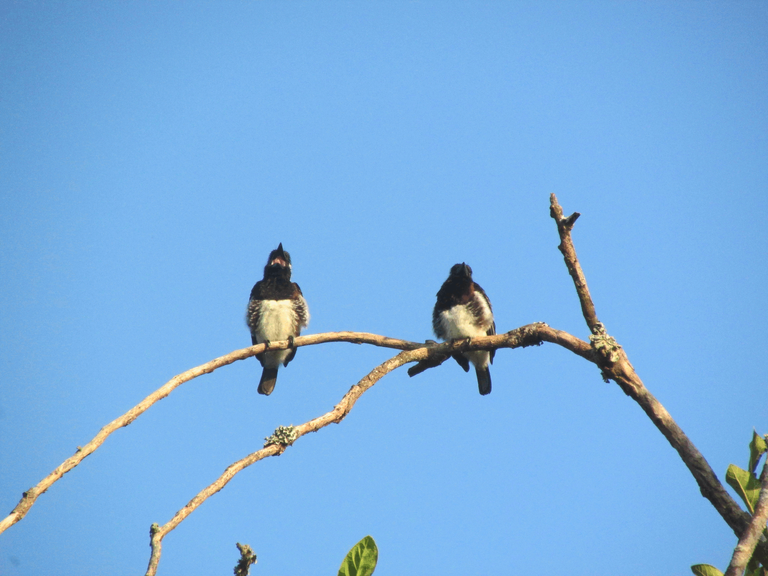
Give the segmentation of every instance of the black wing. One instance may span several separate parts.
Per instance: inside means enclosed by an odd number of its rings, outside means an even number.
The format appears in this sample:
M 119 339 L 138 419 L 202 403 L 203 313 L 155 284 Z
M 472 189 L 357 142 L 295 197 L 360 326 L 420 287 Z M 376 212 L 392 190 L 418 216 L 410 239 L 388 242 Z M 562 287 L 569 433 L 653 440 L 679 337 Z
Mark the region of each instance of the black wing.
M 491 302 L 489 298 L 483 289 L 476 282 L 474 285 L 475 291 L 480 293 L 485 300 L 488 305 L 488 307 L 492 315 L 492 306 Z M 490 336 L 496 334 L 496 328 L 495 321 L 492 321 L 491 326 L 487 331 L 486 334 Z M 492 365 L 496 351 L 497 350 L 490 350 L 490 362 Z
M 258 344 L 256 330 L 260 323 L 261 309 L 261 295 L 263 284 L 263 280 L 255 284 L 251 292 L 246 314 L 246 322 L 250 330 L 252 339 L 252 345 Z M 263 367 L 263 353 L 255 355 Z
M 294 282 L 292 285 L 294 289 L 292 297 L 293 305 L 293 309 L 295 317 L 294 334 L 294 338 L 300 335 L 302 326 L 307 325 L 309 316 L 308 307 L 298 284 Z M 293 360 L 298 349 L 294 346 L 282 364 L 286 366 Z

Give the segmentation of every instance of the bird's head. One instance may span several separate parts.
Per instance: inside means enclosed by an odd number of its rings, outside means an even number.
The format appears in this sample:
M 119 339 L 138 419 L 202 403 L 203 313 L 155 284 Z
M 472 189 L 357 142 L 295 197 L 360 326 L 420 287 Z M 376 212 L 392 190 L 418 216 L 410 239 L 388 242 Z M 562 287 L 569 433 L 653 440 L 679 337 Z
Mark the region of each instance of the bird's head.
M 472 270 L 470 266 L 465 263 L 456 264 L 451 268 L 449 276 L 456 278 L 472 278 Z
M 284 250 L 281 242 L 276 250 L 271 251 L 267 263 L 266 268 L 272 268 L 276 267 L 292 270 L 290 254 Z

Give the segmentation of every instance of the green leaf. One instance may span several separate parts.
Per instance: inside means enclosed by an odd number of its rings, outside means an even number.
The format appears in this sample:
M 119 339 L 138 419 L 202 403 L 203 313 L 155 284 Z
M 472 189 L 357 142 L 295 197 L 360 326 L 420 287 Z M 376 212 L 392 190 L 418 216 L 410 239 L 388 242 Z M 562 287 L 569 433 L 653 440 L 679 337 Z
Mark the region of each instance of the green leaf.
M 710 565 L 704 564 L 690 566 L 692 571 L 696 576 L 723 576 L 723 573 L 716 568 Z
M 754 474 L 762 454 L 768 451 L 768 444 L 765 439 L 753 430 L 753 437 L 750 443 L 750 450 L 749 471 Z
M 366 536 L 351 549 L 343 561 L 339 570 L 338 576 L 370 576 L 374 571 L 377 563 L 378 555 L 378 550 L 374 539 L 370 536 Z
M 758 564 L 756 568 L 752 571 L 748 566 L 745 572 L 745 576 L 765 576 L 768 572 L 765 567 L 763 567 Z
M 753 514 L 758 500 L 761 486 L 759 480 L 751 473 L 732 464 L 727 468 L 726 479 L 727 483 L 736 491 L 746 504 L 750 514 Z
M 765 568 L 761 566 L 759 560 L 753 556 L 749 561 L 746 567 L 745 571 L 744 576 L 765 576 L 766 572 Z

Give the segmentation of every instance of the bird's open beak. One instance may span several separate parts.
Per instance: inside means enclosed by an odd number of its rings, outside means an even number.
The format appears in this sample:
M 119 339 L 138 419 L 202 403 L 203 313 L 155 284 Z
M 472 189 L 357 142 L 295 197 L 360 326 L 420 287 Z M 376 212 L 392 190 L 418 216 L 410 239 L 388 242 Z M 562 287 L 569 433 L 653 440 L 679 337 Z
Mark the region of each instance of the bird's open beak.
M 277 249 L 278 253 L 269 263 L 269 265 L 278 265 L 282 267 L 287 267 L 287 261 L 284 250 L 281 242 Z

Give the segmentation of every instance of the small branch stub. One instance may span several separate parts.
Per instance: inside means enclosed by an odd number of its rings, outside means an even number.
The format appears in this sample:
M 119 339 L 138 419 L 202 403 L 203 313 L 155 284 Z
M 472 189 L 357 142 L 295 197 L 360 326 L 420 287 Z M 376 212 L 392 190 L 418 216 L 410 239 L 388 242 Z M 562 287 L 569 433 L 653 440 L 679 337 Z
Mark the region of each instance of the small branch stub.
M 286 426 L 279 426 L 270 437 L 265 438 L 264 448 L 267 448 L 268 446 L 277 444 L 283 446 L 289 446 L 297 439 L 298 435 L 296 428 L 292 425 Z
M 241 556 L 234 569 L 235 576 L 249 576 L 250 566 L 257 562 L 257 556 L 253 551 L 249 545 L 237 543 L 236 544 Z
M 575 211 L 572 215 L 562 220 L 562 224 L 568 229 L 572 229 L 575 222 L 580 216 L 581 214 Z

